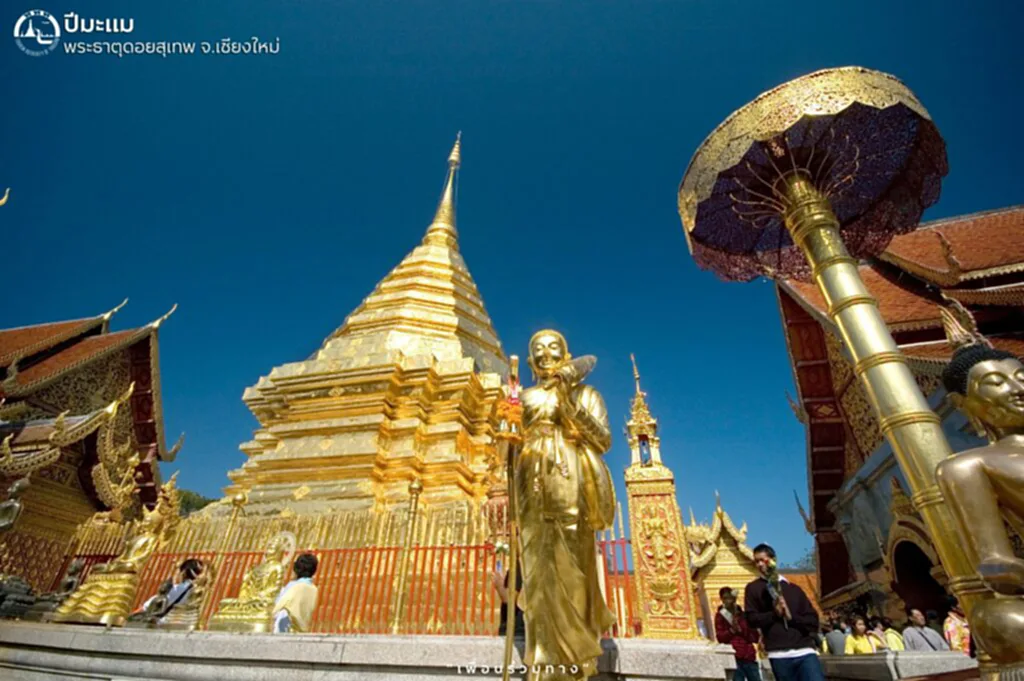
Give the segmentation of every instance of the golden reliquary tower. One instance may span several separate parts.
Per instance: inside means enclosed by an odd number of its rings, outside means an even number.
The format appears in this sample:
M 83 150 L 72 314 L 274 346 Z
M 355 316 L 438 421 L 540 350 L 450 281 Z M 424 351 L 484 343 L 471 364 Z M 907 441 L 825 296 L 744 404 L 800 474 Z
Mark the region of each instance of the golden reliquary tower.
M 493 465 L 493 416 L 507 362 L 480 294 L 459 251 L 456 223 L 457 170 L 460 164 L 460 143 L 457 139 L 448 160 L 448 169 L 439 205 L 422 241 L 378 285 L 309 359 L 278 366 L 244 393 L 243 399 L 261 424 L 252 440 L 240 445 L 248 460 L 230 475 L 224 501 L 209 508 L 208 515 L 230 514 L 230 497 L 240 493 L 247 495 L 245 517 L 306 517 L 355 513 L 378 519 L 407 508 L 410 480 L 419 479 L 423 486 L 421 504 L 431 512 L 445 510 L 464 536 L 448 538 L 458 544 L 485 530 L 476 527 L 480 503 L 486 499 L 489 465 Z
M 631 465 L 624 471 L 631 528 L 635 587 L 640 605 L 640 618 L 643 636 L 653 638 L 694 639 L 701 637 L 696 623 L 699 618 L 691 581 L 690 554 L 677 500 L 673 473 L 662 461 L 656 420 L 652 416 L 640 384 L 640 379 L 634 358 L 633 364 L 636 389 L 626 430 L 631 453 Z

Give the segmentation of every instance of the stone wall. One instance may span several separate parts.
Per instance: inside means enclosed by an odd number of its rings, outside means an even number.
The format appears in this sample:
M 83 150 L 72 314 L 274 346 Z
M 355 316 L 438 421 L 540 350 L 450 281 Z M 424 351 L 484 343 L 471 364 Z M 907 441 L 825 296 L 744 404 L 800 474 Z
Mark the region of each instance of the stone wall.
M 502 661 L 503 639 L 496 637 L 449 636 L 353 636 L 234 634 L 201 632 L 187 633 L 14 623 L 0 625 L 0 678 L 21 681 L 100 679 L 111 681 L 334 681 L 464 681 L 469 678 L 501 678 L 493 668 Z M 628 639 L 605 641 L 596 681 L 660 680 L 667 681 L 726 681 L 736 667 L 731 647 L 707 643 Z M 514 663 L 520 664 L 517 650 Z

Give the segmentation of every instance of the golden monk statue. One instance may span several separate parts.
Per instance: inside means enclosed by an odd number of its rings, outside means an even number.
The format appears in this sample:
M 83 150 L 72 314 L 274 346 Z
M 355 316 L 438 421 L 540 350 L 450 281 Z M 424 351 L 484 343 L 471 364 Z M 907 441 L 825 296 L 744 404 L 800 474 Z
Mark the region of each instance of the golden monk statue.
M 221 600 L 216 613 L 211 618 L 208 629 L 212 631 L 228 631 L 261 633 L 271 631 L 273 607 L 287 572 L 287 563 L 290 553 L 294 552 L 295 538 L 290 533 L 282 532 L 275 536 L 265 552 L 263 561 L 252 568 L 245 574 L 238 596 Z
M 529 363 L 538 384 L 523 391 L 523 445 L 515 470 L 517 514 L 520 536 L 526 639 L 524 662 L 530 666 L 529 679 L 583 679 L 596 673 L 596 660 L 601 654 L 601 634 L 616 621 L 605 603 L 598 580 L 595 531 L 609 527 L 614 517 L 615 498 L 610 473 L 600 457 L 610 448 L 611 437 L 605 404 L 597 390 L 581 383 L 594 363 L 593 357 L 573 361 L 563 335 L 546 329 L 530 338 Z
M 962 411 L 979 434 L 989 440 L 989 445 L 960 453 L 942 462 L 936 471 L 939 485 L 956 518 L 960 537 L 976 557 L 977 573 L 993 591 L 1010 596 L 1024 594 L 1024 561 L 1015 555 L 1004 519 L 1009 521 L 1020 534 L 1024 529 L 1024 365 L 1011 353 L 995 349 L 979 334 L 970 313 L 954 301 L 951 310 L 942 309 L 947 335 L 956 352 L 941 376 L 951 401 Z M 971 613 L 972 633 L 996 662 L 1020 662 L 1024 657 L 1024 598 L 1004 598 L 981 602 Z
M 122 626 L 130 613 L 140 574 L 150 556 L 171 537 L 179 521 L 179 496 L 176 486 L 177 472 L 161 489 L 154 510 L 144 509 L 142 519 L 134 523 L 125 547 L 119 556 L 106 564 L 95 567 L 81 586 L 57 608 L 53 618 L 55 622 L 96 624 L 104 624 L 110 626 Z

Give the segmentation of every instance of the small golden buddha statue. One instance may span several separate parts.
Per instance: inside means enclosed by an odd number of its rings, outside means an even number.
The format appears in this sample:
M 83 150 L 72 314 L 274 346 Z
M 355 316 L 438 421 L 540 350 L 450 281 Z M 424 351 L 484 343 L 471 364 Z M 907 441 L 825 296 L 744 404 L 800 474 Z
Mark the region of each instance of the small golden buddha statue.
M 589 357 L 573 360 L 562 334 L 546 329 L 531 337 L 529 363 L 538 384 L 522 392 L 523 416 L 523 445 L 515 467 L 515 495 L 520 537 L 526 640 L 524 663 L 530 666 L 529 679 L 583 679 L 596 673 L 596 660 L 602 653 L 600 637 L 615 621 L 602 596 L 597 570 L 595 531 L 609 527 L 614 517 L 615 499 L 610 473 L 600 456 L 610 448 L 611 436 L 605 404 L 595 388 L 581 383 L 596 361 Z
M 128 617 L 138 584 L 139 576 L 149 557 L 171 537 L 179 520 L 179 496 L 176 486 L 176 473 L 161 489 L 154 510 L 143 509 L 143 518 L 133 524 L 130 538 L 121 554 L 107 564 L 98 566 L 92 570 L 83 584 L 57 608 L 53 618 L 54 622 L 93 624 L 104 624 L 110 626 L 122 626 Z
M 955 517 L 960 538 L 975 556 L 978 575 L 996 593 L 1012 596 L 1024 595 L 1024 561 L 1015 555 L 1006 524 L 1008 520 L 1020 534 L 1024 517 L 1024 364 L 1011 353 L 995 349 L 977 330 L 974 320 L 962 306 L 954 302 L 951 310 L 942 309 L 947 336 L 955 352 L 941 379 L 954 405 L 959 408 L 979 434 L 989 440 L 989 445 L 959 453 L 943 461 L 936 470 L 939 486 Z M 997 663 L 1024 661 L 1024 598 L 996 598 L 982 602 L 969 613 L 975 638 Z
M 288 555 L 294 550 L 294 536 L 289 533 L 279 533 L 271 542 L 264 555 L 263 561 L 252 568 L 245 574 L 238 596 L 221 600 L 216 612 L 210 620 L 208 629 L 212 631 L 227 631 L 261 633 L 271 631 L 272 623 L 273 607 L 287 572 Z

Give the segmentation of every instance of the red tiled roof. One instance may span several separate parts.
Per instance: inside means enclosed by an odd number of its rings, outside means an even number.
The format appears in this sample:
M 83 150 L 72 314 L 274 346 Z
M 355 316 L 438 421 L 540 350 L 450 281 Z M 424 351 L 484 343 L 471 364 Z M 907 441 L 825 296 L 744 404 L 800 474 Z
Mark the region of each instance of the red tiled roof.
M 880 311 L 886 323 L 895 331 L 924 328 L 941 327 L 941 318 L 938 304 L 922 294 L 914 279 L 904 275 L 899 282 L 870 265 L 861 265 L 859 269 L 861 277 L 869 291 L 878 301 Z M 824 317 L 827 315 L 827 306 L 823 297 L 815 283 L 787 280 L 786 285 Z
M 903 348 L 904 354 L 912 358 L 947 361 L 952 356 L 953 350 L 946 342 L 939 342 L 919 345 L 915 345 Z M 1024 336 L 1006 336 L 1004 337 L 992 337 L 988 338 L 995 348 L 1013 353 L 1016 357 L 1024 357 Z
M 49 323 L 4 330 L 0 330 L 0 366 L 7 366 L 14 358 L 44 350 L 102 323 L 101 317 Z
M 821 611 L 818 601 L 818 583 L 817 574 L 812 572 L 805 573 L 786 573 L 782 575 L 788 581 L 802 590 L 816 610 Z
M 992 276 L 1010 271 L 1024 271 L 1024 205 L 932 222 L 913 232 L 895 237 L 880 258 L 935 283 L 947 286 L 969 279 Z
M 10 392 L 17 394 L 23 388 L 46 380 L 56 376 L 68 369 L 86 362 L 96 357 L 105 351 L 113 349 L 139 336 L 139 330 L 129 330 L 89 337 L 74 345 L 18 373 L 16 381 L 16 388 Z

